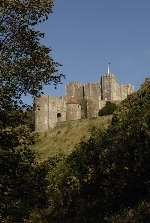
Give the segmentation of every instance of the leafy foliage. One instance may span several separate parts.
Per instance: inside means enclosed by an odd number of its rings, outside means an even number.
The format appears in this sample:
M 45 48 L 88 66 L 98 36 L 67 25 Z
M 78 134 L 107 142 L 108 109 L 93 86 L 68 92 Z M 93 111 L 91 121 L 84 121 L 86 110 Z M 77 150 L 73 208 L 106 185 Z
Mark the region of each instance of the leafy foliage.
M 99 116 L 103 116 L 113 114 L 113 112 L 117 109 L 117 105 L 114 103 L 108 101 L 107 103 L 106 101 L 106 105 L 100 110 L 98 114 Z
M 0 163 L 1 188 L 0 189 L 1 199 L 0 204 L 1 208 L 0 217 L 1 222 L 5 221 L 16 222 L 23 222 L 23 218 L 29 214 L 33 208 L 39 208 L 46 207 L 47 202 L 46 187 L 47 182 L 45 177 L 47 172 L 46 168 L 42 165 L 38 165 L 35 161 L 35 156 L 30 149 L 27 148 L 23 149 L 18 149 L 7 151 L 3 151 L 3 156 Z
M 8 102 L 13 101 L 16 105 L 16 99 L 20 101 L 22 94 L 26 94 L 37 95 L 42 89 L 42 84 L 48 84 L 52 83 L 56 84 L 60 82 L 62 75 L 58 72 L 58 68 L 59 64 L 55 62 L 50 54 L 51 50 L 39 42 L 42 37 L 44 37 L 44 34 L 34 30 L 36 29 L 33 27 L 43 20 L 47 19 L 49 12 L 52 12 L 53 0 L 44 1 L 46 0 L 39 1 L 41 0 L 35 1 L 31 0 L 25 1 L 16 1 L 2 0 L 0 4 L 1 4 L 1 18 L 0 22 L 1 36 L 0 51 L 1 49 L 1 63 L 0 67 L 1 73 L 1 83 L 2 85 L 0 94 L 1 96 L 1 105 L 2 109 L 8 108 Z
M 33 126 L 30 118 L 31 116 L 32 109 L 24 104 L 21 96 L 29 94 L 33 97 L 38 96 L 42 93 L 43 84 L 54 84 L 55 86 L 60 83 L 63 76 L 57 69 L 61 66 L 53 60 L 50 49 L 40 43 L 41 38 L 43 38 L 44 34 L 36 30 L 38 24 L 44 21 L 48 18 L 48 14 L 52 12 L 53 0 L 2 0 L 0 3 L 0 12 L 1 16 L 0 21 L 0 58 L 1 62 L 0 67 L 0 80 L 1 84 L 0 91 L 0 136 L 1 140 L 0 155 L 0 222 L 23 222 L 23 218 L 29 215 L 33 208 L 39 208 L 46 207 L 47 203 L 46 188 L 46 182 L 47 166 L 36 163 L 36 157 L 30 148 L 34 141 L 34 135 L 32 134 Z
M 112 217 L 110 220 L 110 222 L 115 223 L 145 223 L 149 222 L 150 216 L 150 204 L 149 202 L 141 201 L 138 205 L 138 206 L 131 209 L 131 208 L 126 209 L 122 212 L 118 214 L 117 215 Z

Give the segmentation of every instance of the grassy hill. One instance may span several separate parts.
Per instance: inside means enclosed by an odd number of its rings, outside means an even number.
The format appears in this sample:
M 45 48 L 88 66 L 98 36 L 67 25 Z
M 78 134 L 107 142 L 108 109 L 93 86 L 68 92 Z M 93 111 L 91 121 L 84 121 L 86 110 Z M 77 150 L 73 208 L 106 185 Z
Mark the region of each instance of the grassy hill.
M 53 129 L 46 132 L 40 134 L 37 142 L 34 146 L 33 149 L 39 153 L 40 157 L 41 160 L 48 158 L 48 157 L 59 153 L 63 153 L 68 154 L 74 149 L 75 145 L 79 144 L 81 140 L 85 141 L 89 138 L 90 132 L 91 127 L 107 128 L 108 126 L 111 122 L 111 116 L 103 116 L 105 117 L 100 117 L 91 119 L 87 119 L 75 121 L 71 121 L 62 123 L 58 126 Z

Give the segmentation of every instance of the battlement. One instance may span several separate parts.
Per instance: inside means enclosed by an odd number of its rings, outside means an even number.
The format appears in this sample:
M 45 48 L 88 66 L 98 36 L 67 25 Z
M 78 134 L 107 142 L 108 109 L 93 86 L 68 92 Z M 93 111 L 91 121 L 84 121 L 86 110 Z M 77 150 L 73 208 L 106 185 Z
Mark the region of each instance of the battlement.
M 109 73 L 105 73 L 101 76 L 103 77 L 112 78 L 116 78 L 116 76 L 112 73 L 107 74 Z

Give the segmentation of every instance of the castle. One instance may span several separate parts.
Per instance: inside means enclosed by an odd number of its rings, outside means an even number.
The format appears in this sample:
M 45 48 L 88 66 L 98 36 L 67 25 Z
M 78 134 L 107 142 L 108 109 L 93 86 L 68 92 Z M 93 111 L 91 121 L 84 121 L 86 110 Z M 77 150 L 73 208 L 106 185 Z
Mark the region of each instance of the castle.
M 80 119 L 97 117 L 99 110 L 103 108 L 108 100 L 112 102 L 118 103 L 126 98 L 127 96 L 133 92 L 133 88 L 131 84 L 120 85 L 117 80 L 114 74 L 110 73 L 108 66 L 108 72 L 102 75 L 100 79 L 95 83 L 89 83 L 83 84 L 76 82 L 71 82 L 65 86 L 66 91 L 65 96 L 43 96 L 36 98 L 35 103 L 35 130 L 38 132 L 42 132 L 46 131 L 51 128 L 54 128 L 58 123 L 67 121 L 72 120 L 76 120 Z

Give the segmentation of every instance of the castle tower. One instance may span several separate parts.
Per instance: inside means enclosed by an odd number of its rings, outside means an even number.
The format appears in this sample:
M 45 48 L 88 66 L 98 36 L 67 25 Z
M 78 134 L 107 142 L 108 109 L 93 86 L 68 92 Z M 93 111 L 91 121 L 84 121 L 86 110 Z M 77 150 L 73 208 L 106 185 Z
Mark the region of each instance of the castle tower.
M 36 98 L 35 101 L 35 130 L 36 132 L 45 131 L 49 129 L 49 97 L 47 96 L 41 96 L 43 97 Z
M 101 78 L 101 100 L 108 101 L 120 101 L 121 99 L 120 90 L 120 86 L 115 76 L 115 75 L 110 72 L 110 64 L 112 63 L 108 63 L 108 72 L 102 75 Z
M 66 121 L 66 115 L 67 109 L 66 104 L 65 97 L 45 96 L 41 96 L 35 100 L 35 131 L 39 132 L 43 132 L 55 127 L 56 126 L 58 122 L 62 122 Z
M 72 104 L 79 103 L 80 99 L 83 98 L 83 93 L 82 84 L 81 84 L 77 82 L 69 82 L 71 83 L 67 84 L 65 88 L 66 88 L 66 99 L 68 103 L 74 103 Z
M 121 100 L 124 100 L 126 97 L 134 92 L 134 89 L 132 85 L 130 84 L 126 84 L 124 85 L 120 85 L 120 90 Z
M 67 120 L 76 120 L 84 118 L 88 117 L 87 116 L 86 102 L 85 93 L 85 89 L 84 85 L 77 82 L 72 82 L 66 85 L 66 97 L 67 111 L 66 116 Z

